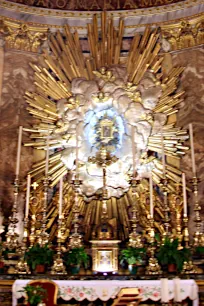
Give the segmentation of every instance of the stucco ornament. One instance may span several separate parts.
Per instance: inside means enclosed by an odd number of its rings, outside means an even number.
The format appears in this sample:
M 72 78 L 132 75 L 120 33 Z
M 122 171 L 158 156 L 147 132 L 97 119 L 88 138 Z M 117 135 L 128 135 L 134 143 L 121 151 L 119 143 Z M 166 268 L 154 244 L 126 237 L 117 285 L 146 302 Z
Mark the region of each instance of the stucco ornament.
M 64 149 L 61 159 L 68 169 L 74 169 L 76 156 L 76 129 L 78 136 L 80 175 L 82 182 L 81 190 L 87 198 L 93 198 L 96 194 L 100 194 L 103 185 L 102 170 L 98 165 L 88 163 L 88 158 L 95 155 L 101 146 L 105 146 L 106 150 L 118 157 L 118 161 L 107 168 L 107 179 L 108 197 L 119 197 L 129 189 L 129 184 L 128 179 L 133 170 L 132 151 L 134 145 L 136 153 L 136 164 L 138 175 L 143 177 L 151 168 L 151 162 L 144 163 L 144 157 L 148 150 L 147 147 L 149 137 L 155 133 L 158 133 L 166 122 L 166 118 L 165 114 L 155 113 L 153 111 L 162 93 L 162 89 L 160 84 L 152 72 L 147 71 L 137 86 L 127 81 L 127 72 L 125 67 L 119 65 L 107 70 L 103 67 L 98 71 L 94 71 L 94 80 L 87 80 L 83 78 L 75 78 L 71 83 L 71 90 L 72 96 L 67 99 L 62 99 L 57 102 L 57 110 L 59 117 L 55 128 L 52 133 L 53 139 L 58 139 L 64 145 Z M 134 143 L 132 135 L 132 127 L 134 127 Z

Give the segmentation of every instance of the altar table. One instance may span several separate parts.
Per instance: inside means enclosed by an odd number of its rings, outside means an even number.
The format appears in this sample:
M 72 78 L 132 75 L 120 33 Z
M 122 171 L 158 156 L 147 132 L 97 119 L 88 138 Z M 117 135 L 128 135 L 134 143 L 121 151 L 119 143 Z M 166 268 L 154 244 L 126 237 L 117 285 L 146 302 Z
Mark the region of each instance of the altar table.
M 53 280 L 59 287 L 59 291 L 58 298 L 62 298 L 63 300 L 68 301 L 73 298 L 77 301 L 81 301 L 85 299 L 92 301 L 99 299 L 105 302 L 112 298 L 116 298 L 121 288 L 138 288 L 142 301 L 150 299 L 154 301 L 159 301 L 161 298 L 161 280 L 129 280 L 122 281 L 124 280 L 83 280 Z M 189 297 L 193 302 L 193 306 L 199 306 L 198 293 L 198 286 L 194 280 L 180 280 L 180 292 L 181 300 L 184 300 Z M 12 306 L 17 306 L 17 299 L 25 296 L 24 292 L 19 292 L 19 290 L 23 290 L 23 288 L 31 280 L 16 280 L 13 285 L 12 290 Z M 168 280 L 169 300 L 174 299 L 174 285 L 175 285 L 173 280 Z

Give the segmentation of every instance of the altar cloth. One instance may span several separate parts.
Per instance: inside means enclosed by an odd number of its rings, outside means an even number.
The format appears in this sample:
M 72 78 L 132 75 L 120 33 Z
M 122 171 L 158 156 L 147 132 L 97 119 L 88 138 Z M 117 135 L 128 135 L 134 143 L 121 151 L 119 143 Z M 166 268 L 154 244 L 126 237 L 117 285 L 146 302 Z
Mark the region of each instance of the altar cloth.
M 159 301 L 161 298 L 161 280 L 117 280 L 59 280 L 52 280 L 57 284 L 59 288 L 58 298 L 62 298 L 63 300 L 68 301 L 73 298 L 77 301 L 81 301 L 85 299 L 92 301 L 99 299 L 105 302 L 112 298 L 116 298 L 121 288 L 138 288 L 141 299 L 144 301 L 149 299 L 155 301 Z M 198 291 L 198 286 L 194 280 L 180 280 L 180 294 L 181 300 L 185 300 L 186 298 L 190 298 L 193 302 L 193 306 L 199 306 Z M 12 290 L 12 306 L 17 306 L 17 300 L 26 295 L 22 292 L 18 292 L 24 288 L 31 280 L 16 280 L 13 285 Z M 168 280 L 169 300 L 174 299 L 175 295 L 174 284 L 174 280 Z

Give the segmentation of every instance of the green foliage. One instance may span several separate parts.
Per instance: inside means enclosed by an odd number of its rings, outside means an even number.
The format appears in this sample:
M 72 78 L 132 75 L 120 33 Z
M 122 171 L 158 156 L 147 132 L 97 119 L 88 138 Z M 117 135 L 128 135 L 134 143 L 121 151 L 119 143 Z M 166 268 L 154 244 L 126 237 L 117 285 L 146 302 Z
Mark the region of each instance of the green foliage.
M 202 246 L 198 246 L 197 248 L 196 246 L 195 253 L 202 256 L 203 254 L 204 256 L 204 247 Z
M 74 248 L 70 250 L 64 254 L 64 259 L 66 266 L 77 266 L 77 265 L 81 266 L 83 263 L 86 268 L 88 261 L 88 256 L 83 247 L 79 247 L 81 248 Z
M 47 291 L 40 286 L 38 286 L 26 285 L 23 289 L 25 290 L 21 291 L 23 290 L 19 291 L 20 292 L 26 292 L 28 300 L 28 303 L 32 306 L 36 306 L 46 298 L 47 292 Z
M 51 265 L 53 261 L 53 257 L 54 253 L 53 250 L 49 249 L 48 245 L 46 245 L 43 247 L 42 247 L 38 244 L 37 244 L 33 246 L 25 253 L 25 259 L 30 267 L 34 270 L 35 269 L 37 265 Z
M 146 250 L 143 248 L 136 248 L 130 247 L 126 249 L 121 251 L 121 259 L 122 261 L 125 260 L 127 261 L 129 265 L 140 264 L 142 261 L 146 253 Z
M 181 271 L 183 267 L 184 261 L 189 261 L 191 254 L 189 249 L 184 248 L 180 250 L 178 250 L 178 239 L 171 240 L 169 237 L 166 237 L 164 243 L 164 245 L 161 245 L 157 254 L 157 257 L 161 265 L 175 264 L 176 265 L 179 272 Z

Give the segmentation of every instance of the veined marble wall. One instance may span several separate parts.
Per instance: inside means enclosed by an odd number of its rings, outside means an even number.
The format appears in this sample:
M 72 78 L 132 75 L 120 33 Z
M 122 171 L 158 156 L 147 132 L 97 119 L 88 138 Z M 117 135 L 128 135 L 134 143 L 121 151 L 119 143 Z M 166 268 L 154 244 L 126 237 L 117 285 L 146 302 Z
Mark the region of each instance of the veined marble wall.
M 13 184 L 15 176 L 16 157 L 17 151 L 18 127 L 21 125 L 25 127 L 30 127 L 33 119 L 28 113 L 26 109 L 27 105 L 23 97 L 26 90 L 33 90 L 33 71 L 29 65 L 29 62 L 35 62 L 37 57 L 37 56 L 30 53 L 26 53 L 14 51 L 4 51 L 4 62 L 2 76 L 2 89 L 0 107 L 0 197 L 3 214 L 7 217 L 10 215 L 13 202 Z M 25 177 L 32 164 L 33 156 L 31 148 L 22 147 L 20 174 L 21 189 L 22 191 L 25 185 Z M 19 205 L 18 210 L 21 217 L 24 204 L 24 193 L 21 193 L 19 199 Z M 23 141 L 25 141 L 27 137 L 26 132 L 23 135 Z M 22 226 L 20 222 L 18 226 Z
M 204 53 L 204 49 L 201 47 L 190 50 L 184 50 L 173 55 L 173 63 L 175 66 L 179 65 L 185 67 L 184 72 L 182 76 L 181 83 L 182 88 L 186 91 L 185 98 L 185 102 L 180 107 L 178 114 L 178 118 L 177 125 L 179 126 L 188 127 L 189 122 L 193 124 L 194 134 L 195 155 L 197 171 L 197 174 L 201 181 L 199 185 L 199 200 L 201 205 L 203 218 L 204 216 L 204 148 L 204 119 L 204 88 L 203 84 L 204 76 L 204 67 L 203 63 Z M 185 172 L 189 181 L 192 176 L 192 171 L 191 154 L 190 149 L 186 155 L 182 158 L 181 167 Z M 189 201 L 191 220 L 192 222 L 193 216 L 193 197 L 192 193 L 189 193 L 190 196 Z M 192 184 L 188 184 L 190 188 Z
M 26 90 L 32 91 L 34 89 L 33 80 L 33 71 L 29 65 L 29 62 L 36 62 L 38 56 L 29 52 L 11 51 L 6 50 L 4 54 L 2 78 L 2 90 L 0 106 L 0 194 L 2 209 L 5 216 L 10 214 L 13 201 L 13 189 L 12 185 L 15 177 L 15 170 L 17 143 L 17 133 L 19 125 L 27 127 L 32 125 L 33 119 L 27 112 L 26 107 L 27 106 L 23 97 Z M 184 50 L 173 54 L 173 64 L 186 67 L 185 72 L 183 73 L 181 85 L 186 92 L 185 102 L 180 107 L 178 115 L 178 126 L 182 126 L 187 127 L 188 124 L 192 122 L 194 126 L 196 158 L 197 167 L 198 171 L 198 175 L 202 181 L 199 186 L 199 197 L 202 205 L 204 201 L 203 197 L 204 187 L 204 172 L 203 174 L 204 163 L 203 159 L 204 151 L 203 137 L 204 129 L 203 115 L 204 111 L 204 88 L 202 84 L 204 79 L 203 60 L 203 50 L 201 46 L 196 48 Z M 21 181 L 25 186 L 25 177 L 33 162 L 33 153 L 32 149 L 23 147 L 21 158 Z M 182 160 L 182 168 L 187 174 L 188 180 L 191 176 L 191 167 L 190 150 Z M 22 212 L 25 201 L 25 197 L 22 193 L 19 203 L 20 218 L 22 219 Z M 193 210 L 192 205 L 192 196 L 189 202 L 192 217 Z M 26 139 L 26 132 L 23 136 L 24 142 Z M 204 215 L 204 211 L 201 213 Z

